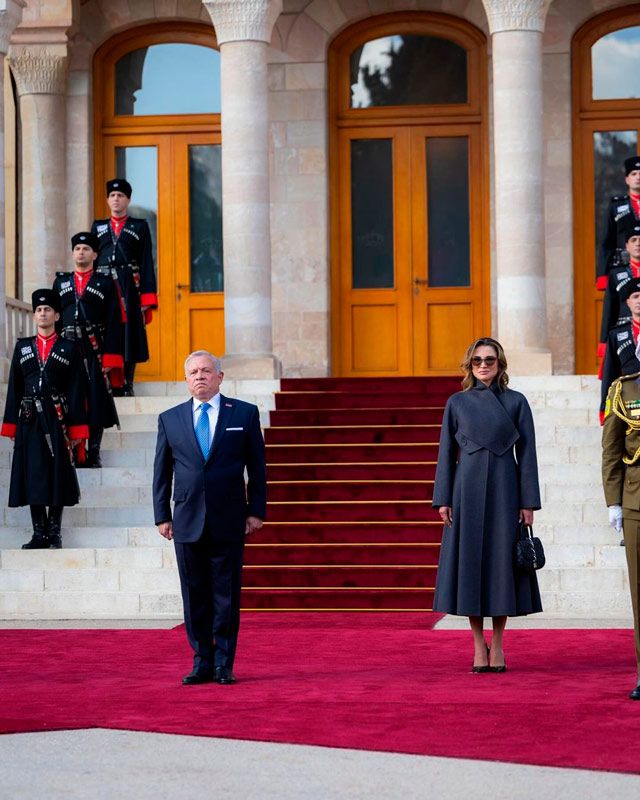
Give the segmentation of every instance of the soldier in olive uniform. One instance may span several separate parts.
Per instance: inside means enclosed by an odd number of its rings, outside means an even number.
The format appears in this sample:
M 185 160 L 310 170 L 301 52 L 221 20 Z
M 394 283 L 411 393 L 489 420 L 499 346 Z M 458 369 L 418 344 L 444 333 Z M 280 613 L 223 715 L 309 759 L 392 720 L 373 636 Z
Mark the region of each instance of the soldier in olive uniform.
M 128 208 L 131 201 L 132 187 L 125 179 L 117 178 L 106 182 L 107 203 L 111 212 L 111 218 L 94 220 L 91 231 L 98 238 L 98 257 L 96 269 L 100 272 L 111 275 L 123 303 L 124 311 L 123 349 L 125 363 L 125 380 L 123 393 L 126 397 L 133 395 L 133 384 L 136 364 L 149 359 L 146 325 L 151 319 L 153 309 L 157 307 L 157 291 L 150 230 L 146 220 L 128 216 Z
M 640 701 L 640 473 L 640 372 L 617 379 L 611 386 L 606 403 L 602 442 L 602 473 L 605 498 L 609 511 L 609 523 L 619 532 L 623 527 L 634 621 L 636 655 L 638 670 L 637 684 L 630 694 L 631 699 Z

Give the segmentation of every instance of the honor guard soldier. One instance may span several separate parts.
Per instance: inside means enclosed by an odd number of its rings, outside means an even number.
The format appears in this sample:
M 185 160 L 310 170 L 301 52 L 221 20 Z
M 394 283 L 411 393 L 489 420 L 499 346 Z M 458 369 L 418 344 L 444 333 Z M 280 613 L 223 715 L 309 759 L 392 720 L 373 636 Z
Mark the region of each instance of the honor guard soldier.
M 610 332 L 614 327 L 626 324 L 630 321 L 630 312 L 625 299 L 625 288 L 630 280 L 640 277 L 640 223 L 629 227 L 625 233 L 625 250 L 628 260 L 628 265 L 621 264 L 611 270 L 607 277 L 607 286 L 603 303 L 599 349 L 598 356 L 604 356 Z
M 610 387 L 606 403 L 602 442 L 602 474 L 605 500 L 608 507 L 610 524 L 619 532 L 623 529 L 634 621 L 636 657 L 638 672 L 636 685 L 630 695 L 631 699 L 640 700 L 640 485 L 640 372 L 617 379 Z
M 109 374 L 116 385 L 122 386 L 124 362 L 123 358 L 119 302 L 112 278 L 93 270 L 97 255 L 98 243 L 95 236 L 87 231 L 74 234 L 71 241 L 75 272 L 57 272 L 53 286 L 53 290 L 59 299 L 61 314 L 60 325 L 63 338 L 74 340 L 78 343 L 89 384 L 89 423 L 90 427 L 88 457 L 81 453 L 78 460 L 78 466 L 101 467 L 100 446 L 104 428 L 120 425 L 113 397 Z
M 629 314 L 628 320 L 610 330 L 603 365 L 602 372 L 600 416 L 602 421 L 609 388 L 615 379 L 621 376 L 640 372 L 640 351 L 638 347 L 640 332 L 640 278 L 628 278 L 626 282 L 620 291 L 620 299 Z
M 624 253 L 624 246 L 627 228 L 634 226 L 640 221 L 640 156 L 635 156 L 624 161 L 625 181 L 628 187 L 628 194 L 613 196 L 610 201 L 603 235 L 598 247 L 597 264 L 597 286 L 601 289 L 606 289 L 607 285 L 606 275 L 617 266 L 623 265 Z
M 111 218 L 95 220 L 91 230 L 98 238 L 98 253 L 97 270 L 111 275 L 119 289 L 125 307 L 124 337 L 125 381 L 123 395 L 133 396 L 133 385 L 136 363 L 147 361 L 149 357 L 146 324 L 151 321 L 152 309 L 157 308 L 157 292 L 150 231 L 146 220 L 127 216 L 127 212 L 131 199 L 132 187 L 126 180 L 119 178 L 108 181 L 106 185 L 107 203 L 111 212 Z
M 61 523 L 63 507 L 77 505 L 80 495 L 73 460 L 72 448 L 89 436 L 86 397 L 87 384 L 82 370 L 80 353 L 75 343 L 61 338 L 54 332 L 60 309 L 58 297 L 49 289 L 40 289 L 33 293 L 32 304 L 37 331 L 36 336 L 18 339 L 14 351 L 9 378 L 5 411 L 1 434 L 15 440 L 9 494 L 9 507 L 30 505 L 33 535 L 23 549 L 61 548 Z

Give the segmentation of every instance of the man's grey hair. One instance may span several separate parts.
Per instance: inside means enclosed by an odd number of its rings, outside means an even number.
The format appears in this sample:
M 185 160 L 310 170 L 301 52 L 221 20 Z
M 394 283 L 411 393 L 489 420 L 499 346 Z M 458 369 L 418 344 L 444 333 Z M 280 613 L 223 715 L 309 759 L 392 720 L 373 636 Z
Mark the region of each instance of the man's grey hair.
M 200 357 L 207 357 L 211 360 L 215 370 L 218 374 L 222 372 L 222 363 L 217 357 L 208 351 L 204 350 L 198 350 L 189 354 L 186 359 L 184 365 L 185 376 L 187 374 L 188 364 L 193 358 Z

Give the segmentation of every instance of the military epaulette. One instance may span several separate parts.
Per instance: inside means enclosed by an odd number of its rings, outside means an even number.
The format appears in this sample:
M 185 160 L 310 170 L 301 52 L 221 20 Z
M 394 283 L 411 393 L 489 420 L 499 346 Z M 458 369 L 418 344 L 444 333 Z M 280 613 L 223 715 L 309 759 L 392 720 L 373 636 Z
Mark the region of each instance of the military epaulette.
M 616 379 L 612 385 L 612 386 L 616 383 L 622 383 L 622 382 L 634 379 L 639 379 L 640 377 L 640 372 L 636 372 L 628 375 L 623 375 Z
M 611 196 L 611 202 L 618 202 L 626 200 L 627 196 L 625 195 L 613 195 L 615 196 Z
M 62 278 L 73 275 L 73 273 L 68 271 L 57 271 L 55 276 Z

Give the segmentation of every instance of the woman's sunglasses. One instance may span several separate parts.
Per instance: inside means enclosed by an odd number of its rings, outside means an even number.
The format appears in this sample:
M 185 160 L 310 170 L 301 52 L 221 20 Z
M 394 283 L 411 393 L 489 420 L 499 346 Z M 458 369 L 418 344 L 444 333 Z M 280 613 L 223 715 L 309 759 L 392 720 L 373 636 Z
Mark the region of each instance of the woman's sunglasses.
M 471 361 L 472 365 L 477 367 L 481 365 L 483 362 L 489 367 L 493 366 L 497 361 L 497 357 L 493 356 L 486 357 L 472 356 Z

